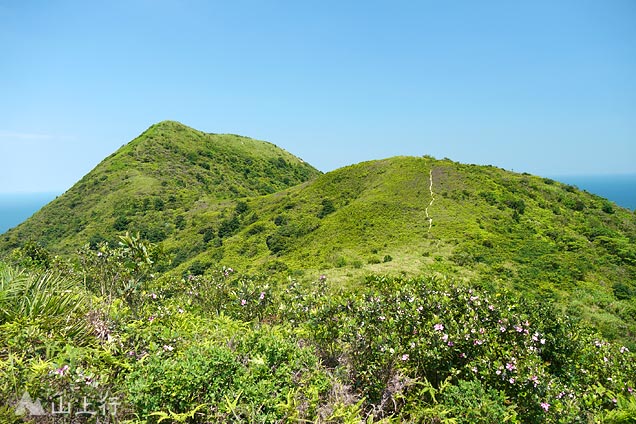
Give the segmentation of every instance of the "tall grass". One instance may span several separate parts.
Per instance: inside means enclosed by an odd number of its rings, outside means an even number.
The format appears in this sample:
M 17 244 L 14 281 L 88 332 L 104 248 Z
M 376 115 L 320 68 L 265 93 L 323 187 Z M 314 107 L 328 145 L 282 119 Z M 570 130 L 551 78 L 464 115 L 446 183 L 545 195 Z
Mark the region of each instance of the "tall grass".
M 80 291 L 73 280 L 54 271 L 28 271 L 0 263 L 0 326 L 8 323 L 23 322 L 36 323 L 43 330 L 54 331 L 77 342 L 89 335 L 89 329 L 84 316 L 88 305 L 86 295 Z

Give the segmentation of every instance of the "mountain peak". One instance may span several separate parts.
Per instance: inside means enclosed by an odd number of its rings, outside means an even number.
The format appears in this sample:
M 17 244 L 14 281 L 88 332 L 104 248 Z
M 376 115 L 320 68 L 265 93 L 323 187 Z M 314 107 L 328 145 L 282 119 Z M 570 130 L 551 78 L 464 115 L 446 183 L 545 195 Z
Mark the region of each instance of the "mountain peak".
M 593 302 L 602 298 L 628 308 L 636 295 L 636 221 L 632 212 L 611 205 L 607 200 L 545 178 L 506 171 L 492 166 L 469 165 L 430 157 L 397 157 L 355 164 L 323 175 L 291 154 L 270 143 L 230 134 L 206 134 L 174 121 L 163 121 L 155 125 L 106 159 L 68 191 L 25 222 L 0 238 L 0 253 L 36 239 L 55 254 L 73 252 L 88 242 L 113 241 L 125 231 L 140 232 L 143 238 L 162 243 L 173 259 L 171 272 L 201 274 L 220 264 L 249 272 L 299 272 L 316 275 L 326 273 L 333 282 L 363 277 L 367 273 L 437 274 L 470 279 L 477 284 L 510 288 L 531 295 L 557 299 L 563 304 L 577 305 L 579 315 L 595 323 L 606 336 L 616 339 L 620 327 L 627 334 L 636 334 L 636 320 L 622 312 L 609 316 Z M 593 294 L 580 300 L 581 293 Z
M 299 184 L 317 176 L 320 172 L 300 159 L 268 142 L 232 135 L 207 134 L 175 121 L 161 121 L 109 156 L 65 193 L 21 225 L 7 233 L 0 241 L 0 250 L 15 247 L 30 239 L 36 239 L 56 253 L 66 253 L 75 250 L 90 240 L 114 240 L 116 234 L 126 230 L 139 231 L 147 238 L 156 241 L 165 239 L 182 225 L 179 216 L 184 214 L 202 200 L 207 204 L 238 198 L 268 194 Z
M 193 130 L 194 129 L 178 121 L 170 120 L 163 120 L 152 125 L 148 128 L 160 129 L 161 128 L 179 128 L 189 129 Z

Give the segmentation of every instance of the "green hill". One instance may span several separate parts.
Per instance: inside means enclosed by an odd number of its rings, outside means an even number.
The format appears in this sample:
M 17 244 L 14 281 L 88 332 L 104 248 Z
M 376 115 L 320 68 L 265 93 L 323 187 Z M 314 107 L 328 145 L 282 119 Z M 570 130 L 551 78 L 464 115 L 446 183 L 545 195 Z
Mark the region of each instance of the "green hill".
M 143 237 L 156 242 L 166 239 L 183 225 L 183 214 L 194 208 L 204 208 L 206 203 L 200 201 L 204 196 L 207 201 L 215 202 L 275 192 L 315 177 L 320 172 L 301 160 L 270 143 L 234 135 L 206 134 L 173 121 L 165 121 L 155 125 L 108 157 L 64 194 L 60 196 L 18 227 L 7 232 L 0 240 L 0 249 L 5 250 L 18 246 L 32 238 L 55 253 L 70 253 L 89 241 L 94 244 L 104 240 L 113 241 L 116 234 L 129 230 L 140 231 Z
M 333 283 L 356 286 L 369 274 L 435 275 L 463 279 L 485 288 L 508 288 L 531 298 L 555 300 L 569 314 L 593 322 L 608 338 L 633 339 L 636 335 L 636 215 L 606 200 L 552 180 L 487 166 L 468 165 L 426 157 L 398 157 L 361 163 L 322 175 L 306 163 L 271 144 L 239 136 L 206 134 L 173 122 L 163 122 L 153 126 L 105 160 L 67 192 L 0 239 L 0 249 L 7 252 L 29 240 L 36 240 L 55 254 L 67 254 L 90 242 L 93 247 L 104 241 L 114 243 L 116 234 L 139 231 L 144 239 L 161 243 L 172 259 L 167 271 L 173 276 L 200 275 L 224 265 L 246 273 L 284 274 L 307 280 L 325 273 Z
M 271 195 L 248 199 L 237 209 L 237 202 L 204 211 L 192 210 L 187 219 L 193 224 L 168 242 L 179 258 L 187 256 L 182 253 L 201 251 L 194 259 L 178 265 L 178 271 L 199 273 L 220 264 L 248 272 L 281 271 L 314 278 L 323 273 L 338 282 L 360 281 L 368 273 L 433 274 L 469 279 L 472 283 L 488 287 L 506 287 L 530 297 L 554 299 L 570 313 L 591 320 L 610 338 L 633 338 L 636 334 L 634 301 L 636 293 L 636 215 L 604 199 L 552 180 L 486 166 L 467 165 L 432 158 L 396 157 L 384 160 L 367 162 L 334 171 L 303 184 Z
M 633 422 L 636 416 L 636 214 L 601 198 L 546 178 L 427 157 L 398 157 L 361 163 L 323 174 L 275 145 L 238 136 L 205 134 L 171 121 L 154 126 L 106 159 L 67 192 L 19 226 L 0 237 L 0 422 L 22 422 L 16 407 L 29 396 L 45 405 L 91 405 L 109 420 L 145 424 L 164 422 L 360 422 L 375 423 L 508 422 L 512 423 Z M 85 414 L 69 406 L 70 420 Z

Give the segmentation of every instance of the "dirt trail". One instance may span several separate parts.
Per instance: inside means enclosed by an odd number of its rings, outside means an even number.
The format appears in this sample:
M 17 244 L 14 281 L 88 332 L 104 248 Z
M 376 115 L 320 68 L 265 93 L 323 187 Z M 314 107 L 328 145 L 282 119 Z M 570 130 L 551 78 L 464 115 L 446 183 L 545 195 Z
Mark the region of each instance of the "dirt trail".
M 428 228 L 429 233 L 430 233 L 432 226 L 433 219 L 432 218 L 429 214 L 429 207 L 431 207 L 432 206 L 435 199 L 433 189 L 433 178 L 432 169 L 430 169 L 429 174 L 429 188 L 431 199 L 431 200 L 425 210 L 426 216 L 427 221 L 428 219 L 429 225 L 429 230 Z

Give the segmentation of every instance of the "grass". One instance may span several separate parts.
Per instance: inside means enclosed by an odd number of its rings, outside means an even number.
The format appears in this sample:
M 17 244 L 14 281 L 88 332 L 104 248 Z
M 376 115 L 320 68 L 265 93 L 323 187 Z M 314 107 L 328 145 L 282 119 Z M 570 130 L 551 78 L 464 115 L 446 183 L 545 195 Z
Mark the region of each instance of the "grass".
M 174 261 L 166 271 L 175 278 L 225 265 L 247 273 L 284 274 L 310 279 L 325 273 L 331 281 L 352 284 L 371 273 L 417 275 L 423 272 L 469 280 L 484 287 L 505 287 L 535 298 L 551 298 L 599 326 L 607 336 L 631 339 L 636 337 L 636 319 L 625 310 L 636 299 L 636 216 L 631 211 L 609 204 L 607 200 L 551 180 L 492 167 L 462 164 L 430 157 L 398 157 L 360 163 L 322 175 L 312 167 L 270 143 L 233 135 L 206 134 L 167 120 L 152 127 L 105 160 L 67 192 L 23 224 L 0 238 L 0 250 L 7 252 L 33 238 L 55 253 L 71 253 L 86 243 L 115 242 L 117 234 L 130 230 L 153 242 L 161 242 Z

